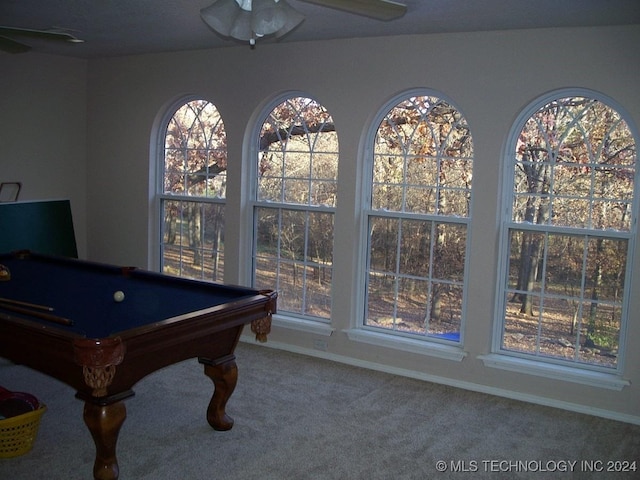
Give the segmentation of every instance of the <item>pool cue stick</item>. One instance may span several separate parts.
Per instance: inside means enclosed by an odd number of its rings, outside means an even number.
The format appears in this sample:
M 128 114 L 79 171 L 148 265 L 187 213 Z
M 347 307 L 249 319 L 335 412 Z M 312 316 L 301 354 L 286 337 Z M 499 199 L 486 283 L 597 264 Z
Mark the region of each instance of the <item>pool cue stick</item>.
M 51 322 L 67 326 L 71 326 L 73 323 L 71 320 L 61 317 L 29 309 L 0 302 L 0 309 L 10 310 L 11 311 Z
M 0 303 L 7 303 L 12 305 L 21 306 L 52 312 L 54 309 L 53 307 L 25 302 L 11 299 L 0 297 Z

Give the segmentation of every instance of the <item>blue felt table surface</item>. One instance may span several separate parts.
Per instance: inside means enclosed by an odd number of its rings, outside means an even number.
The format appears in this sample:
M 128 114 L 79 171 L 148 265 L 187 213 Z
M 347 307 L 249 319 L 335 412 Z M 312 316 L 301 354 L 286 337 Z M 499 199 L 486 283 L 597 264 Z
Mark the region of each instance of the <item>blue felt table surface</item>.
M 0 282 L 0 298 L 6 298 L 54 308 L 51 314 L 71 320 L 73 325 L 65 329 L 94 338 L 105 337 L 118 332 L 233 301 L 256 294 L 256 290 L 204 282 L 198 282 L 137 270 L 124 274 L 121 268 L 73 260 L 43 261 L 30 258 L 21 259 L 12 255 L 1 255 L 0 264 L 10 269 L 11 280 Z M 116 302 L 113 295 L 117 291 L 122 291 L 126 298 L 121 302 Z

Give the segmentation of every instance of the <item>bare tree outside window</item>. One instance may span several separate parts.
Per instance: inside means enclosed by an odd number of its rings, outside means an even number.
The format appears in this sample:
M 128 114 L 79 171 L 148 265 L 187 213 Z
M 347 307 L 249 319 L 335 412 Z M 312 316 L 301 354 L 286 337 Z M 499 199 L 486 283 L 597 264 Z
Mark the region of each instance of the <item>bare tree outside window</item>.
M 504 320 L 501 346 L 503 350 L 583 365 L 612 368 L 617 366 L 620 337 L 624 322 L 626 269 L 632 233 L 636 154 L 636 144 L 628 125 L 614 109 L 597 99 L 580 96 L 571 96 L 550 101 L 528 118 L 518 135 L 513 156 L 513 193 L 509 217 L 505 225 L 508 261 L 502 311 Z
M 192 100 L 180 106 L 169 120 L 164 137 L 163 180 L 161 199 L 162 231 L 161 254 L 162 272 L 192 278 L 222 282 L 224 271 L 224 203 L 226 191 L 227 149 L 224 124 L 215 106 L 206 100 Z
M 329 321 L 331 313 L 331 291 L 333 267 L 333 226 L 337 192 L 338 141 L 332 118 L 325 108 L 314 100 L 306 97 L 292 97 L 277 105 L 266 117 L 259 133 L 256 184 L 256 201 L 254 211 L 254 287 L 259 288 L 276 288 L 279 293 L 279 311 L 319 321 Z
M 459 341 L 462 322 L 468 223 L 470 211 L 473 152 L 473 143 L 466 120 L 456 108 L 440 98 L 426 95 L 406 98 L 389 110 L 378 127 L 374 141 L 372 169 L 371 206 L 368 217 L 368 240 L 365 325 L 389 331 Z

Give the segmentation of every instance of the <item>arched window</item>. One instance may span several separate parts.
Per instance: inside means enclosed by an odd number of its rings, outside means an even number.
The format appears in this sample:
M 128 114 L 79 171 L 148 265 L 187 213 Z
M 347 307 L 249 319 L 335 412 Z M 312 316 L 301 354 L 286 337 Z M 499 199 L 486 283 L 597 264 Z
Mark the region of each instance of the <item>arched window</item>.
M 160 198 L 161 220 L 161 268 L 163 272 L 186 277 L 216 281 L 222 281 L 224 269 L 224 209 L 226 184 L 227 152 L 226 135 L 223 122 L 216 107 L 206 100 L 196 99 L 180 105 L 168 120 L 164 134 L 162 162 L 162 182 Z
M 465 118 L 451 103 L 428 93 L 418 92 L 404 97 L 387 110 L 379 123 L 373 140 L 370 208 L 367 213 L 368 235 L 366 274 L 366 296 L 364 326 L 384 332 L 459 342 L 463 316 L 469 217 L 470 213 L 473 153 L 473 143 Z
M 506 152 L 507 169 L 501 256 L 504 263 L 498 308 L 500 328 L 494 349 L 501 353 L 549 362 L 609 371 L 618 367 L 622 335 L 627 316 L 628 280 L 630 253 L 636 230 L 635 216 L 636 140 L 627 122 L 608 100 L 592 92 L 574 91 L 545 97 L 524 112 L 514 126 Z
M 253 248 L 254 286 L 258 288 L 276 288 L 279 293 L 278 311 L 318 321 L 329 321 L 331 313 L 331 292 L 333 265 L 333 230 L 337 191 L 338 141 L 332 117 L 322 105 L 310 98 L 299 96 L 287 98 L 272 109 L 266 116 L 259 131 L 256 165 L 256 196 L 254 208 L 254 244 Z

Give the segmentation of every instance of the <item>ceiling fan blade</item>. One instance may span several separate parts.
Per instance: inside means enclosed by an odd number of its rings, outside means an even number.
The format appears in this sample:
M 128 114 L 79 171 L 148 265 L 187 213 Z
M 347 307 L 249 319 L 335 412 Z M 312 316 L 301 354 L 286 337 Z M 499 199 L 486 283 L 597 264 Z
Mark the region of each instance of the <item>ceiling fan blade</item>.
M 391 0 L 301 0 L 301 1 L 352 13 L 377 19 L 387 21 L 396 19 L 401 17 L 408 11 L 406 6 Z
M 21 28 L 0 26 L 0 35 L 21 36 L 48 40 L 74 42 L 72 43 L 81 42 L 83 41 L 70 34 L 65 32 L 61 32 L 44 30 L 40 30 Z
M 31 47 L 22 43 L 13 40 L 7 37 L 0 35 L 0 50 L 4 51 L 8 53 L 15 54 L 28 52 L 31 48 Z

